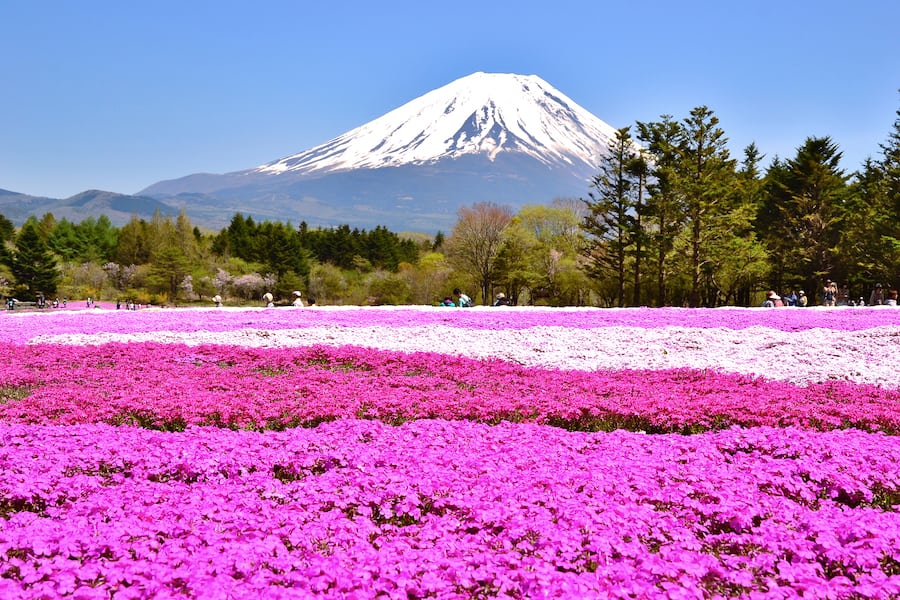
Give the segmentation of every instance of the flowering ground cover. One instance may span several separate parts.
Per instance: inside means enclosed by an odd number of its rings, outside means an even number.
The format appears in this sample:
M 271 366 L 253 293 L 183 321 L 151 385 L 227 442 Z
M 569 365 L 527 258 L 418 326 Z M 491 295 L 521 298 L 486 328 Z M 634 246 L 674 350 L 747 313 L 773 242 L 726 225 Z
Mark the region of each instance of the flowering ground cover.
M 65 311 L 0 318 L 0 533 L 0 598 L 469 598 L 473 597 L 712 598 L 900 598 L 900 472 L 898 456 L 900 312 L 895 309 L 763 310 L 754 309 L 460 310 L 421 307 L 396 309 Z
M 834 380 L 805 386 L 744 375 L 694 369 L 588 371 L 524 366 L 497 359 L 481 360 L 432 352 L 407 353 L 354 347 L 311 346 L 292 348 L 249 348 L 237 346 L 115 342 L 94 346 L 33 345 L 21 347 L 0 343 L 0 354 L 9 357 L 0 389 L 0 422 L 78 425 L 84 423 L 136 424 L 164 430 L 180 430 L 189 425 L 211 425 L 236 429 L 281 429 L 343 418 L 375 419 L 395 424 L 414 419 L 433 418 L 494 423 L 504 420 L 556 425 L 572 430 L 610 430 L 622 428 L 655 432 L 697 432 L 734 426 L 796 426 L 826 430 L 850 426 L 893 433 L 900 431 L 900 390 Z

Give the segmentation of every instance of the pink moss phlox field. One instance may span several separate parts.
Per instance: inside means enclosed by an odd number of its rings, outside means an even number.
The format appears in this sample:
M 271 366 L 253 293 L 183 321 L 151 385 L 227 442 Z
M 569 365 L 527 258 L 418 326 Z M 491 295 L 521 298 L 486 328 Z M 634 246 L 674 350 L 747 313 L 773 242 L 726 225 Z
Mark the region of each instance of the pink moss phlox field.
M 900 401 L 900 380 L 893 369 L 900 312 L 895 309 L 568 309 L 322 308 L 316 309 L 78 310 L 0 316 L 0 599 L 438 598 L 819 599 L 900 599 Z M 684 362 L 650 362 L 648 352 L 623 353 L 654 339 L 655 328 L 666 328 L 652 351 Z M 624 369 L 593 359 L 577 362 L 589 346 L 598 354 L 622 351 Z M 479 349 L 464 357 L 467 338 Z M 530 352 L 553 360 L 529 362 Z
M 422 418 L 465 419 L 491 423 L 507 420 L 550 424 L 574 430 L 630 430 L 694 432 L 738 426 L 797 426 L 824 430 L 850 426 L 890 432 L 900 431 L 900 391 L 836 381 L 803 387 L 754 377 L 688 369 L 652 371 L 571 371 L 526 367 L 497 360 L 482 361 L 434 353 L 403 353 L 346 346 L 338 348 L 323 346 L 277 349 L 145 343 L 139 344 L 110 343 L 91 347 L 0 344 L 0 353 L 8 359 L 0 375 L 0 422 L 71 424 L 88 423 L 133 424 L 172 430 L 191 425 L 215 425 L 233 428 L 280 429 L 341 418 L 371 418 L 393 423 Z
M 545 326 L 562 326 L 581 329 L 610 326 L 663 327 L 667 326 L 742 329 L 759 326 L 785 331 L 799 331 L 820 328 L 836 331 L 855 331 L 900 323 L 900 310 L 889 307 L 847 308 L 827 310 L 811 309 L 768 310 L 740 308 L 701 309 L 663 308 L 602 309 L 480 308 L 462 310 L 434 307 L 327 307 L 299 310 L 286 308 L 222 310 L 212 309 L 158 309 L 138 311 L 90 310 L 49 312 L 38 314 L 0 313 L 0 340 L 21 343 L 40 335 L 108 332 L 113 333 L 131 333 L 153 331 L 191 332 L 200 331 L 232 331 L 243 328 L 273 330 L 330 325 L 349 327 L 410 327 L 436 325 L 474 329 L 522 329 Z
M 531 424 L 485 424 L 424 419 L 394 427 L 377 422 L 346 419 L 308 429 L 263 433 L 192 427 L 180 434 L 106 425 L 52 426 L 0 425 L 0 595 L 4 598 L 304 598 L 470 598 L 474 597 L 645 598 L 894 598 L 900 595 L 899 438 L 850 430 L 829 432 L 766 428 L 736 429 L 694 436 L 572 432 Z

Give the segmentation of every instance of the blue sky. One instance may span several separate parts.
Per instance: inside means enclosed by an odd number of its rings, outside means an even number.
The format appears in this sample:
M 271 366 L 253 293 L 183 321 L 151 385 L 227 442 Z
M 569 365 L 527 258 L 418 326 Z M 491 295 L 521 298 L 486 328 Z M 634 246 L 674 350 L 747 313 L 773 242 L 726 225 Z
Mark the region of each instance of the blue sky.
M 707 105 L 718 117 L 735 158 L 753 141 L 767 157 L 791 158 L 807 137 L 831 136 L 844 154 L 843 168 L 852 173 L 867 156 L 877 157 L 900 108 L 900 2 L 893 1 L 663 1 L 625 2 L 557 0 L 545 3 L 468 1 L 438 3 L 417 1 L 355 2 L 157 0 L 152 2 L 0 0 L 0 189 L 63 198 L 92 188 L 133 194 L 155 182 L 198 172 L 219 173 L 250 168 L 317 145 L 371 120 L 424 93 L 476 71 L 536 74 L 608 123 L 618 128 L 669 114 L 681 120 L 696 106 Z

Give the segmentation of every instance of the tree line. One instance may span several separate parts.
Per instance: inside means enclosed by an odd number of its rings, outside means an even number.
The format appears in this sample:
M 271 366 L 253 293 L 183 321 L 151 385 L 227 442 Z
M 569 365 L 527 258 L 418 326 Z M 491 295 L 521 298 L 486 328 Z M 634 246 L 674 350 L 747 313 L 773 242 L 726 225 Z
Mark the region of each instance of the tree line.
M 157 213 L 149 220 L 136 218 L 117 228 L 104 216 L 74 223 L 48 215 L 30 218 L 18 229 L 0 214 L 0 293 L 27 301 L 38 296 L 118 298 L 153 304 L 203 302 L 218 294 L 233 303 L 255 303 L 268 291 L 285 301 L 295 289 L 323 304 L 436 304 L 454 287 L 465 289 L 478 303 L 489 304 L 499 291 L 519 305 L 682 306 L 758 305 L 769 288 L 780 293 L 804 288 L 813 300 L 826 278 L 841 282 L 863 297 L 877 281 L 890 289 L 900 280 L 900 110 L 879 153 L 850 174 L 840 168 L 840 147 L 828 137 L 808 137 L 791 158 L 775 157 L 763 168 L 764 155 L 751 143 L 739 161 L 729 155 L 725 133 L 713 111 L 701 105 L 680 121 L 668 115 L 619 129 L 582 198 L 558 198 L 545 205 L 527 205 L 517 210 L 489 202 L 462 207 L 450 235 L 400 235 L 380 226 L 368 231 L 349 227 L 311 228 L 305 223 L 258 222 L 237 213 L 220 232 L 200 231 L 183 211 L 175 218 Z
M 172 304 L 199 301 L 220 295 L 241 303 L 257 301 L 266 291 L 285 298 L 298 289 L 313 290 L 331 302 L 370 299 L 368 289 L 367 275 L 380 280 L 396 274 L 402 266 L 417 262 L 422 244 L 430 248 L 431 241 L 403 238 L 381 226 L 369 231 L 342 226 L 328 229 L 310 229 L 305 222 L 295 229 L 290 223 L 260 222 L 236 213 L 227 227 L 216 233 L 204 232 L 192 224 L 184 210 L 175 218 L 157 213 L 149 220 L 134 217 L 122 227 L 114 227 L 107 217 L 88 218 L 76 224 L 49 214 L 29 218 L 18 231 L 10 220 L 0 214 L 0 294 L 29 302 L 39 297 L 133 299 L 146 304 Z
M 900 111 L 878 157 L 867 159 L 858 173 L 849 174 L 840 168 L 841 151 L 830 137 L 808 137 L 791 159 L 774 158 L 764 172 L 761 167 L 762 156 L 754 143 L 745 148 L 740 162 L 730 157 L 725 134 L 712 110 L 700 106 L 679 122 L 667 115 L 655 122 L 642 122 L 618 130 L 584 203 L 589 211 L 583 223 L 588 242 L 583 255 L 593 280 L 604 283 L 608 304 L 712 306 L 753 304 L 766 287 L 782 293 L 802 289 L 815 296 L 827 279 L 843 282 L 856 294 L 866 297 L 876 282 L 895 287 L 900 277 Z

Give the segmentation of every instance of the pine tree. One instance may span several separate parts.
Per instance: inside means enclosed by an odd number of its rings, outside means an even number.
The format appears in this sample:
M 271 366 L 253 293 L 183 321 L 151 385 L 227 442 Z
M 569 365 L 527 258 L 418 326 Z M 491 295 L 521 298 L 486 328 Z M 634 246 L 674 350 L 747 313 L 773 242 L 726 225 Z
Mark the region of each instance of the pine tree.
M 894 287 L 900 286 L 900 109 L 897 109 L 892 129 L 886 142 L 880 145 L 882 156 L 878 163 L 883 177 L 877 208 L 876 220 L 873 224 L 884 252 L 883 266 Z
M 678 159 L 677 148 L 681 134 L 682 126 L 669 115 L 662 115 L 661 121 L 649 123 L 638 122 L 639 139 L 646 147 L 650 164 L 647 183 L 649 196 L 646 207 L 646 215 L 650 222 L 646 228 L 649 232 L 648 242 L 655 254 L 656 288 L 656 306 L 663 306 L 669 304 L 669 290 L 668 281 L 670 273 L 669 258 L 673 250 L 675 236 L 684 220 L 684 209 L 682 196 L 676 185 L 676 167 Z
M 838 270 L 838 252 L 841 228 L 844 220 L 848 177 L 839 167 L 841 155 L 836 144 L 828 137 L 807 139 L 796 155 L 770 174 L 773 184 L 770 189 L 774 214 L 773 234 L 780 238 L 786 277 L 802 281 L 806 289 L 817 290 L 823 278 L 846 281 L 848 274 L 845 270 Z
M 5 215 L 0 214 L 0 242 L 12 241 L 15 236 L 15 226 L 12 221 L 8 219 Z
M 712 304 L 709 282 L 713 274 L 710 268 L 709 255 L 717 243 L 719 223 L 718 218 L 730 212 L 735 180 L 735 163 L 729 157 L 725 135 L 712 111 L 704 106 L 692 110 L 690 116 L 685 119 L 679 146 L 678 183 L 684 195 L 686 212 L 687 234 L 691 284 L 689 298 L 689 304 L 693 307 Z
M 15 238 L 15 225 L 7 218 L 0 213 L 0 267 L 11 268 L 13 263 L 13 255 L 6 243 L 12 243 Z
M 867 159 L 855 177 L 845 201 L 844 219 L 840 234 L 841 263 L 848 272 L 848 284 L 866 286 L 877 281 L 890 282 L 900 250 L 897 218 L 891 215 L 887 193 L 888 187 L 884 170 L 873 159 Z
M 642 303 L 642 287 L 644 256 L 646 252 L 646 244 L 647 234 L 644 228 L 644 218 L 647 211 L 646 198 L 648 177 L 650 172 L 650 167 L 646 156 L 642 151 L 632 159 L 628 166 L 628 172 L 634 179 L 635 200 L 634 204 L 633 249 L 633 305 L 639 307 Z
M 23 300 L 34 300 L 38 294 L 52 295 L 56 293 L 59 279 L 59 274 L 57 270 L 56 260 L 39 234 L 37 227 L 33 222 L 26 222 L 16 239 L 16 249 L 13 260 L 12 273 L 16 281 L 17 287 Z
M 149 236 L 149 223 L 133 215 L 130 220 L 120 229 L 114 255 L 117 262 L 122 265 L 139 265 L 147 263 L 150 259 L 151 251 Z
M 609 144 L 609 152 L 599 166 L 599 173 L 592 178 L 588 200 L 584 200 L 589 212 L 583 221 L 583 229 L 588 235 L 587 255 L 589 263 L 589 275 L 596 279 L 603 279 L 611 273 L 616 279 L 616 302 L 620 307 L 625 305 L 627 250 L 636 237 L 635 226 L 635 192 L 638 182 L 631 169 L 638 155 L 628 126 L 618 130 Z

